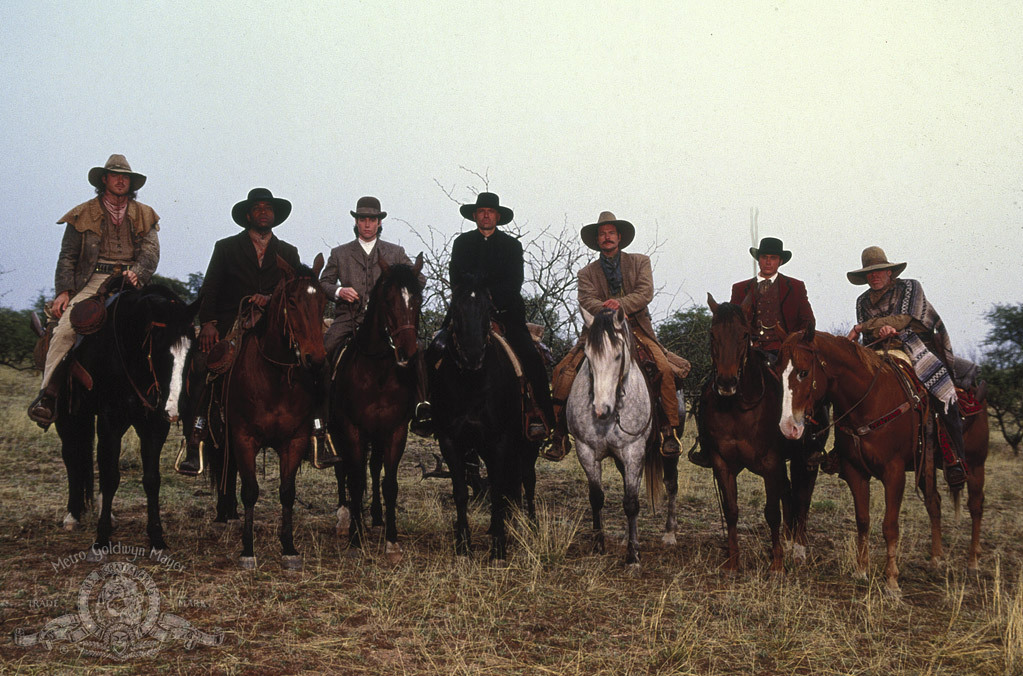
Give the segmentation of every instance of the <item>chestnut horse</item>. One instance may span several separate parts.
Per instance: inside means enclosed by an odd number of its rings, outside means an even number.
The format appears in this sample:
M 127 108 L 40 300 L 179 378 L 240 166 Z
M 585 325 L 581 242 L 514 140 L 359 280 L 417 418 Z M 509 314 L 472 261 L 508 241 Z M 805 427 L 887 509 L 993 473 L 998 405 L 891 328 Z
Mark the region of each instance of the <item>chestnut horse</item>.
M 712 373 L 702 392 L 697 415 L 699 443 L 712 462 L 727 529 L 728 555 L 723 567 L 727 571 L 737 571 L 739 560 L 737 528 L 738 511 L 737 476 L 746 468 L 763 478 L 766 495 L 764 515 L 771 532 L 771 573 L 779 574 L 784 571 L 783 550 L 779 535 L 783 514 L 787 533 L 794 541 L 794 558 L 801 563 L 805 558 L 807 541 L 806 522 L 818 468 L 808 469 L 801 446 L 783 438 L 776 423 L 781 411 L 781 388 L 764 355 L 752 348 L 748 300 L 741 306 L 728 303 L 718 304 L 708 293 L 708 304 L 713 314 L 710 333 L 712 364 Z M 786 459 L 790 459 L 791 483 L 786 471 Z M 826 439 L 813 441 L 822 448 Z
M 881 480 L 885 493 L 885 515 L 882 529 L 887 547 L 885 574 L 887 592 L 899 594 L 897 555 L 899 532 L 899 515 L 908 471 L 918 471 L 917 485 L 921 488 L 931 524 L 931 558 L 936 563 L 943 559 L 940 522 L 940 497 L 936 487 L 934 462 L 932 454 L 919 455 L 925 432 L 934 444 L 933 421 L 926 393 L 918 394 L 902 385 L 894 363 L 845 338 L 809 329 L 789 335 L 780 351 L 778 369 L 782 371 L 784 397 L 779 427 L 788 438 L 798 438 L 803 434 L 805 413 L 822 397 L 827 396 L 833 404 L 837 431 L 835 445 L 841 465 L 841 475 L 849 486 L 853 498 L 857 528 L 857 555 L 855 577 L 865 580 L 869 561 L 869 494 L 871 477 Z M 964 436 L 969 474 L 969 505 L 974 527 L 968 563 L 975 570 L 983 503 L 984 464 L 987 453 L 987 411 L 970 418 Z M 958 505 L 958 488 L 952 494 Z
M 337 533 L 349 530 L 351 546 L 360 547 L 364 536 L 362 504 L 366 486 L 366 463 L 371 461 L 373 476 L 373 499 L 371 511 L 374 526 L 385 525 L 385 552 L 391 564 L 400 560 L 401 550 L 397 542 L 396 513 L 398 465 L 404 452 L 415 399 L 417 374 L 410 361 L 419 357 L 417 337 L 422 298 L 419 276 L 424 261 L 420 253 L 413 266 L 401 264 L 390 266 L 381 259 L 379 264 L 383 272 L 370 292 L 365 316 L 343 356 L 331 386 L 331 411 L 328 425 L 332 438 L 340 442 L 343 462 L 335 465 L 339 498 Z M 381 513 L 379 482 L 381 466 L 385 467 L 383 493 L 386 509 L 386 524 Z M 350 501 L 346 501 L 346 484 Z
M 260 493 L 256 475 L 256 456 L 263 447 L 273 447 L 279 454 L 282 564 L 286 569 L 301 570 L 303 561 L 294 546 L 292 525 L 296 473 L 309 445 L 319 388 L 316 382 L 325 361 L 322 318 L 327 298 L 317 281 L 324 257 L 318 253 L 313 268 L 295 270 L 278 255 L 277 263 L 282 275 L 266 306 L 266 312 L 253 329 L 243 335 L 233 365 L 224 376 L 223 403 L 226 425 L 224 450 L 210 453 L 211 477 L 219 486 L 217 521 L 223 521 L 237 513 L 235 488 L 236 474 L 241 476 L 241 496 L 244 507 L 241 566 L 250 570 L 256 565 L 253 547 L 254 507 Z

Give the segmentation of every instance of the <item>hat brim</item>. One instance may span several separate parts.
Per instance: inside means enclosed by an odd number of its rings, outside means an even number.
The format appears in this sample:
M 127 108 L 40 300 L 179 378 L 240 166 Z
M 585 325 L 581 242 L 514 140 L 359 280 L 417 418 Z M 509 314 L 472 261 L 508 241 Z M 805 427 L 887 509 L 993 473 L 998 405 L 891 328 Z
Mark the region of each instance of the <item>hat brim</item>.
M 847 278 L 853 285 L 864 285 L 868 283 L 866 276 L 869 272 L 884 270 L 892 270 L 892 278 L 895 279 L 906 269 L 908 263 L 904 262 L 896 264 L 886 263 L 877 264 L 852 271 L 847 273 Z
M 791 260 L 792 252 L 788 250 L 783 249 L 780 254 L 774 254 L 776 255 L 780 255 L 781 260 L 780 265 L 784 265 Z M 750 247 L 749 251 L 751 255 L 754 259 L 759 259 L 759 251 L 758 247 Z
M 147 176 L 133 172 L 108 169 L 104 167 L 94 167 L 88 171 L 88 182 L 96 188 L 104 188 L 102 181 L 102 177 L 106 172 L 124 174 L 130 176 L 130 188 L 132 192 L 138 191 L 146 182 Z
M 272 198 L 271 200 L 259 199 L 254 201 L 271 201 L 273 205 L 275 218 L 274 228 L 285 221 L 290 215 L 292 208 L 292 204 L 287 200 L 280 198 Z M 249 210 L 250 200 L 246 199 L 234 205 L 232 209 L 232 217 L 236 224 L 247 229 L 249 226 L 247 215 Z
M 607 221 L 600 223 L 594 223 L 583 226 L 580 232 L 580 236 L 585 245 L 589 248 L 596 251 L 600 251 L 597 239 L 598 231 L 600 226 L 606 224 L 612 224 L 616 226 L 621 238 L 618 247 L 620 249 L 624 249 L 634 240 L 635 234 L 635 228 L 630 222 L 623 220 L 617 220 L 613 221 Z
M 357 219 L 360 217 L 377 217 L 381 221 L 385 219 L 387 215 L 387 212 L 365 213 L 359 213 L 355 211 L 350 211 L 350 213 L 353 217 Z
M 484 208 L 495 208 L 499 214 L 499 219 L 496 225 L 505 225 L 513 220 L 513 212 L 510 208 L 502 206 Z M 467 204 L 460 206 L 459 210 L 462 216 L 468 220 L 475 221 L 474 214 L 479 205 L 475 204 Z

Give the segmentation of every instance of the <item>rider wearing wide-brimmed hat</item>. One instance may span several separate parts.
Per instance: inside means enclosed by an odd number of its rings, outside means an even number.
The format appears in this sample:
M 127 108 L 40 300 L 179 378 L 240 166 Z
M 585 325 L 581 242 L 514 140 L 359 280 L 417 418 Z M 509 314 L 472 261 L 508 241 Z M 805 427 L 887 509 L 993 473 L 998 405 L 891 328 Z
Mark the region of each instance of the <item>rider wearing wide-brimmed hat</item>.
M 200 323 L 199 348 L 204 356 L 234 328 L 242 300 L 249 297 L 251 305 L 265 307 L 282 275 L 277 263 L 278 256 L 295 269 L 302 265 L 297 248 L 277 237 L 272 231 L 290 216 L 293 206 L 288 200 L 274 196 L 268 188 L 255 188 L 249 191 L 247 198 L 235 204 L 231 211 L 233 221 L 243 228 L 242 232 L 216 242 L 200 291 L 201 302 L 198 317 Z M 207 433 L 207 422 L 203 414 L 208 405 L 209 387 L 204 387 L 201 393 L 192 399 L 198 403 L 187 417 L 195 419 L 187 436 L 185 458 L 176 464 L 175 469 L 182 474 L 193 476 L 201 471 L 199 446 Z M 325 425 L 320 420 L 318 427 L 314 422 L 315 438 L 318 450 L 324 446 Z M 205 381 L 206 363 L 192 369 L 193 374 L 198 371 Z M 327 449 L 326 462 L 333 461 L 334 455 Z
M 686 376 L 691 368 L 689 362 L 665 349 L 658 341 L 652 325 L 648 307 L 653 298 L 654 288 L 650 257 L 622 251 L 635 239 L 635 227 L 629 221 L 618 219 L 609 211 L 603 211 L 595 222 L 584 226 L 579 235 L 587 247 L 600 253 L 597 260 L 583 267 L 578 274 L 578 299 L 581 307 L 594 315 L 605 309 L 622 309 L 636 338 L 652 356 L 661 375 L 659 394 L 661 453 L 672 458 L 680 453 L 679 436 L 682 430 L 676 381 Z M 568 453 L 567 432 L 564 407 L 577 371 L 584 356 L 583 347 L 588 330 L 584 329 L 579 341 L 554 369 L 553 392 L 556 408 L 556 424 L 550 447 L 543 452 L 547 459 L 558 461 Z
M 357 202 L 356 209 L 349 212 L 355 220 L 354 226 L 355 240 L 333 248 L 319 279 L 321 288 L 335 304 L 334 318 L 324 337 L 325 346 L 328 356 L 328 369 L 332 372 L 338 356 L 365 317 L 370 292 L 382 273 L 380 261 L 390 265 L 402 264 L 412 266 L 412 262 L 402 246 L 381 240 L 382 222 L 387 216 L 378 198 L 364 195 Z M 426 377 L 422 353 L 420 350 L 413 359 L 417 374 L 417 405 L 415 406 L 411 430 L 425 437 L 430 431 L 430 407 L 426 393 Z M 420 286 L 425 288 L 426 278 L 421 272 L 418 276 Z
M 962 485 L 966 480 L 965 460 L 961 413 L 951 375 L 954 359 L 949 335 L 940 317 L 925 297 L 921 284 L 916 280 L 899 278 L 908 263 L 890 263 L 882 247 L 870 246 L 862 251 L 860 268 L 846 273 L 851 284 L 870 286 L 856 301 L 857 323 L 846 336 L 851 340 L 861 339 L 864 344 L 902 350 L 908 355 L 915 373 L 928 390 L 935 408 L 944 423 L 956 456 L 945 461 L 945 479 L 951 487 Z
M 554 419 L 547 377 L 542 358 L 526 325 L 525 305 L 520 291 L 524 280 L 524 262 L 522 246 L 518 239 L 497 228 L 513 220 L 513 210 L 501 204 L 498 195 L 488 192 L 480 192 L 475 203 L 462 205 L 458 210 L 464 219 L 475 221 L 477 228 L 461 234 L 453 241 L 449 266 L 449 279 L 453 289 L 473 282 L 480 283 L 488 289 L 494 306 L 495 319 L 504 327 L 506 340 L 520 361 L 537 410 L 526 412 L 526 437 L 533 442 L 546 438 Z M 439 346 L 435 339 L 434 354 Z
M 39 395 L 29 407 L 28 416 L 44 428 L 56 419 L 56 395 L 61 379 L 53 376 L 75 340 L 75 332 L 70 322 L 71 309 L 80 301 L 95 295 L 104 281 L 111 275 L 119 272 L 134 286 L 147 284 L 159 263 L 158 216 L 151 207 L 135 200 L 136 192 L 146 183 L 146 176 L 133 171 L 123 155 L 113 153 L 102 167 L 93 167 L 87 174 L 89 183 L 96 189 L 96 197 L 73 208 L 57 222 L 66 225 L 56 269 L 55 284 L 56 297 L 51 306 L 52 316 L 58 320 L 51 336 Z

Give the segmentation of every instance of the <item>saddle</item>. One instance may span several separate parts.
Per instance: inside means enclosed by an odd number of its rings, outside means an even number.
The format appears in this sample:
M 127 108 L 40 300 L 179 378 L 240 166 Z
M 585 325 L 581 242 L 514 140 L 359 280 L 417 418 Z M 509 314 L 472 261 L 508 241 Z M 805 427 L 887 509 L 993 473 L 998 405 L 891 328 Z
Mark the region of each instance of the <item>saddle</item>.
M 538 441 L 542 439 L 530 439 L 529 429 L 531 425 L 538 422 L 543 425 L 545 431 L 544 438 L 550 431 L 550 426 L 543 418 L 530 382 L 525 376 L 520 359 L 504 336 L 504 330 L 498 322 L 491 322 L 491 336 L 502 349 L 509 361 L 519 382 L 522 401 L 522 413 L 523 431 L 526 438 L 531 441 Z M 542 360 L 549 364 L 552 357 L 548 357 L 550 350 L 541 342 L 543 327 L 538 325 L 527 323 L 527 327 L 532 338 L 534 348 L 539 352 Z

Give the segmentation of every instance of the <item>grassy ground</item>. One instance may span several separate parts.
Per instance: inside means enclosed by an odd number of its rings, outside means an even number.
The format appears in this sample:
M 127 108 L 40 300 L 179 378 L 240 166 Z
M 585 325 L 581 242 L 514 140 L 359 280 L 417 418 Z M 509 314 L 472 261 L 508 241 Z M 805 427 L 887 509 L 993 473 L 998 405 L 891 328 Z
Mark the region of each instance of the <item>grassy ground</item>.
M 882 594 L 883 547 L 878 525 L 873 528 L 871 570 L 868 582 L 851 581 L 854 526 L 848 488 L 833 476 L 820 479 L 811 514 L 811 549 L 808 564 L 789 568 L 783 581 L 768 578 L 762 483 L 750 475 L 742 476 L 740 510 L 742 573 L 732 578 L 719 573 L 725 539 L 710 472 L 682 462 L 679 499 L 679 544 L 669 549 L 660 543 L 663 513 L 641 512 L 642 569 L 633 575 L 623 565 L 621 481 L 610 463 L 604 475 L 610 488 L 606 517 L 610 545 L 607 555 L 591 555 L 585 481 L 576 460 L 538 464 L 539 530 L 535 533 L 518 522 L 508 567 L 494 568 L 487 563 L 486 508 L 473 512 L 473 556 L 457 559 L 452 552 L 453 509 L 447 480 L 421 479 L 417 461 L 432 463 L 433 443 L 411 441 L 402 466 L 398 526 L 405 559 L 389 567 L 378 531 L 363 554 L 352 553 L 334 533 L 334 474 L 303 468 L 300 478 L 295 540 L 306 561 L 303 573 L 285 572 L 280 567 L 275 457 L 267 456 L 256 518 L 257 571 L 241 571 L 237 565 L 240 528 L 213 526 L 213 494 L 205 481 L 179 478 L 171 468 L 180 437 L 174 430 L 164 453 L 163 513 L 171 557 L 162 563 L 114 554 L 109 560 L 130 562 L 151 576 L 159 592 L 160 612 L 177 614 L 202 631 L 225 633 L 222 646 L 186 648 L 181 641 L 166 641 L 155 656 L 126 661 L 81 655 L 78 648 L 19 647 L 10 638 L 15 629 L 36 632 L 52 619 L 77 612 L 79 590 L 98 565 L 73 560 L 92 544 L 95 511 L 75 533 L 60 529 L 67 495 L 56 432 L 41 433 L 24 415 L 37 376 L 0 369 L 0 468 L 0 671 L 31 674 L 99 669 L 129 673 L 165 672 L 407 674 L 1010 674 L 1023 673 L 1023 540 L 1017 511 L 1023 496 L 1020 463 L 995 441 L 989 468 L 980 576 L 965 574 L 969 518 L 954 519 L 946 499 L 945 539 L 950 566 L 935 570 L 926 565 L 929 531 L 922 502 L 908 493 L 903 510 L 901 602 Z M 146 547 L 145 514 L 137 447 L 132 438 L 122 457 L 122 483 L 114 506 L 119 524 L 112 541 L 126 547 Z M 875 489 L 873 519 L 880 520 L 883 496 Z

